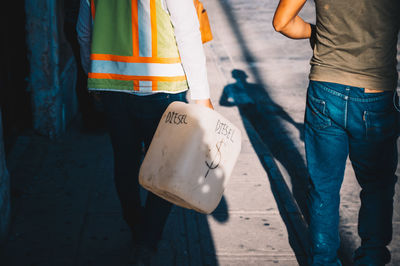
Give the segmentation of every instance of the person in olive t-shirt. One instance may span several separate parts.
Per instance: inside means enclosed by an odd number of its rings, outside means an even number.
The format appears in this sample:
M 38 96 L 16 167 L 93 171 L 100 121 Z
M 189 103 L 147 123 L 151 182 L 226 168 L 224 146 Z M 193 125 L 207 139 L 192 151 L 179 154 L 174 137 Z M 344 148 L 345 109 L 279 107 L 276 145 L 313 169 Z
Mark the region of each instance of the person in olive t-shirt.
M 296 39 L 309 38 L 313 48 L 305 118 L 305 144 L 310 186 L 308 192 L 309 226 L 311 239 L 310 258 L 310 265 L 341 265 L 337 253 L 340 243 L 338 228 L 340 193 L 347 157 L 351 160 L 358 182 L 361 187 L 358 232 L 361 239 L 361 246 L 356 250 L 354 257 L 354 265 L 384 265 L 390 261 L 390 253 L 386 246 L 390 243 L 392 236 L 392 222 L 394 189 L 397 178 L 395 174 L 397 159 L 398 114 L 394 106 L 398 77 L 396 56 L 400 19 L 400 0 L 334 0 L 315 0 L 317 21 L 315 26 L 305 22 L 297 15 L 307 0 L 281 0 L 276 11 L 273 23 L 275 30 L 290 38 Z

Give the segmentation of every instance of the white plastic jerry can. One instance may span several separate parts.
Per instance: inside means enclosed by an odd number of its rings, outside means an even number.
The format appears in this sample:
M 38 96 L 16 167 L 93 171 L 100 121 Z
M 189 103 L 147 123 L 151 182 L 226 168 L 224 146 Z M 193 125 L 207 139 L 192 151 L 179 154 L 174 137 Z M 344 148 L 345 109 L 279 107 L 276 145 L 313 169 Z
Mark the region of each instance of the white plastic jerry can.
M 208 108 L 194 104 L 188 104 L 181 102 L 173 102 L 168 107 L 162 117 L 140 169 L 139 182 L 143 187 L 157 195 L 179 206 L 195 210 L 199 212 L 209 214 L 218 206 L 241 149 L 241 131 L 217 112 Z

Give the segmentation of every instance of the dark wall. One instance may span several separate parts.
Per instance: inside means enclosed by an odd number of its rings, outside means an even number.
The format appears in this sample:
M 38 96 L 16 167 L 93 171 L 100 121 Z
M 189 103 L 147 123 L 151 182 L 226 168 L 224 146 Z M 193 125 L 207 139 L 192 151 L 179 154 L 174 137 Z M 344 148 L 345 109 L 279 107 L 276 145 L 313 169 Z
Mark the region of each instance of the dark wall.
M 0 107 L 2 111 L 4 138 L 6 152 L 10 149 L 15 138 L 23 129 L 32 127 L 32 121 L 30 95 L 27 89 L 27 83 L 26 79 L 29 72 L 25 35 L 25 14 L 24 1 L 8 1 L 8 8 L 3 8 L 0 16 L 1 22 L 1 34 L 2 38 L 1 47 L 0 95 Z

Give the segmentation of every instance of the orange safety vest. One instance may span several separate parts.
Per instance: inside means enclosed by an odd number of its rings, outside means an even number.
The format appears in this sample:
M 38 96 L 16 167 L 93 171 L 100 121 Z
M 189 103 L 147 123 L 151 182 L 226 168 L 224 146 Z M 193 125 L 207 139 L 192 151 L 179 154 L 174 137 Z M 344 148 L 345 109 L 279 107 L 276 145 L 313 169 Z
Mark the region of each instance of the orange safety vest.
M 188 86 L 176 43 L 174 32 L 168 12 L 163 8 L 161 0 L 91 0 L 91 6 L 93 22 L 91 65 L 88 82 L 88 87 L 93 90 L 131 91 L 149 93 L 156 91 L 163 92 L 175 93 L 187 90 Z

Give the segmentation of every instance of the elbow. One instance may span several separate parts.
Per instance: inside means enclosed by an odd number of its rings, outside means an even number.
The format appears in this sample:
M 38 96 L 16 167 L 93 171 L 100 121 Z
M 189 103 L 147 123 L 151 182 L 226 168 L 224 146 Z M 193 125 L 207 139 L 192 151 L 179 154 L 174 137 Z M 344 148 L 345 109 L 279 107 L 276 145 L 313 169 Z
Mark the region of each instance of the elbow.
M 284 29 L 286 25 L 286 23 L 284 23 L 280 20 L 274 18 L 273 23 L 272 22 L 274 30 L 277 32 L 282 32 L 283 28 Z
M 289 20 L 287 16 L 282 15 L 282 12 L 276 12 L 273 18 L 272 25 L 275 31 L 281 33 L 286 27 L 289 23 L 290 20 Z

